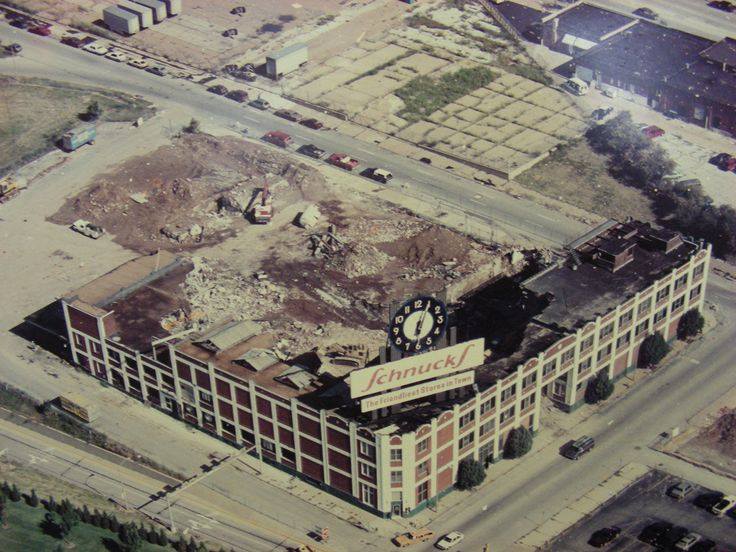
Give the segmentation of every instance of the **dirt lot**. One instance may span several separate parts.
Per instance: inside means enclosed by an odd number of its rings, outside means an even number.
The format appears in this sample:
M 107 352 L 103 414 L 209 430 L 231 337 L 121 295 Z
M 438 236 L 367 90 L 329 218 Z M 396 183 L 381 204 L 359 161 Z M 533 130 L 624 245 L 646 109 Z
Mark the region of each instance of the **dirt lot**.
M 488 276 L 510 269 L 508 250 L 480 243 L 444 227 L 436 226 L 403 211 L 346 189 L 330 169 L 320 172 L 273 149 L 232 137 L 217 138 L 206 134 L 184 134 L 169 145 L 129 160 L 105 174 L 95 177 L 93 186 L 71 198 L 49 220 L 66 226 L 80 217 L 102 225 L 122 246 L 142 252 L 160 248 L 194 254 L 194 268 L 182 286 L 190 307 L 166 316 L 163 325 L 169 331 L 180 330 L 196 322 L 212 323 L 229 318 L 258 320 L 264 327 L 283 335 L 292 351 L 312 343 L 368 343 L 372 346 L 385 341 L 384 325 L 388 304 L 419 291 L 437 292 L 449 285 L 462 287 L 464 279 L 482 269 Z M 273 194 L 274 219 L 269 225 L 253 225 L 243 214 L 253 194 L 267 182 Z M 315 226 L 303 229 L 294 222 L 309 204 L 317 206 L 322 215 Z
M 101 121 L 132 121 L 141 116 L 146 117 L 153 113 L 151 105 L 144 101 L 124 94 L 100 89 L 87 88 L 41 79 L 21 79 L 0 75 L 0 161 L 0 175 L 22 165 L 54 148 L 56 140 L 69 129 L 84 124 L 78 117 L 92 100 L 97 101 L 102 109 Z
M 717 418 L 710 426 L 705 428 L 695 437 L 679 448 L 678 452 L 686 456 L 736 475 L 736 409 L 724 408 L 719 413 Z
M 547 159 L 517 177 L 515 181 L 524 186 L 548 196 L 571 204 L 582 209 L 607 217 L 620 218 L 626 215 L 645 221 L 652 221 L 656 218 L 649 206 L 649 200 L 640 191 L 622 184 L 609 175 L 606 168 L 606 158 L 593 152 L 583 139 L 567 148 L 561 148 Z

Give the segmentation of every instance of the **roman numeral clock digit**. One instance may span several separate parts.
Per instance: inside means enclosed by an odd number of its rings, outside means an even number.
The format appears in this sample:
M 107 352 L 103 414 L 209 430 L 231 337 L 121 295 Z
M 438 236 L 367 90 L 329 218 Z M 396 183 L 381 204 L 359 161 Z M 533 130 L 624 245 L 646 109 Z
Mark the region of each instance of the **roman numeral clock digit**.
M 447 311 L 443 302 L 431 296 L 420 296 L 409 299 L 405 302 L 395 311 L 388 328 L 389 344 L 404 353 L 412 354 L 423 352 L 436 344 L 445 332 L 447 324 Z

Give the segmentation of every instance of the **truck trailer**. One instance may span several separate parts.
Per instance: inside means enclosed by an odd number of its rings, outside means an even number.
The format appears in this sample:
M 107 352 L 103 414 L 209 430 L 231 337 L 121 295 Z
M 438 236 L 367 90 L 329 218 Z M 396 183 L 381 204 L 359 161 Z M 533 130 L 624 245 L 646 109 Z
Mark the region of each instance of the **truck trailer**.
M 132 13 L 138 16 L 140 28 L 145 29 L 153 25 L 153 13 L 151 8 L 136 3 L 130 0 L 118 0 L 117 6 L 122 9 Z
M 266 57 L 266 72 L 268 76 L 274 79 L 279 79 L 284 75 L 293 71 L 303 66 L 308 60 L 308 48 L 306 44 L 298 43 L 282 49 Z
M 88 128 L 78 129 L 65 133 L 62 137 L 62 146 L 64 150 L 71 152 L 88 143 L 93 144 L 96 137 L 96 129 L 93 127 L 86 127 Z
M 153 18 L 154 23 L 159 23 L 166 19 L 167 15 L 167 6 L 163 1 L 159 0 L 132 0 L 136 3 L 149 8 L 152 10 Z
M 140 30 L 139 20 L 137 15 L 115 6 L 111 6 L 103 9 L 103 21 L 111 30 L 120 34 L 128 36 L 135 34 Z
M 181 0 L 163 0 L 167 7 L 168 16 L 171 17 L 180 14 L 182 10 L 182 5 Z

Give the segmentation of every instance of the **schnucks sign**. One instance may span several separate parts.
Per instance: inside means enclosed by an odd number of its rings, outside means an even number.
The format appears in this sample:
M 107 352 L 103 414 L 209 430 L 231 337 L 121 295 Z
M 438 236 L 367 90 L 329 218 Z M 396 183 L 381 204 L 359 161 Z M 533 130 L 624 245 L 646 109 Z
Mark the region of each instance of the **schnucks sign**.
M 385 408 L 393 405 L 410 401 L 426 396 L 443 392 L 473 384 L 475 379 L 475 371 L 468 371 L 466 372 L 446 377 L 438 380 L 420 383 L 412 386 L 366 398 L 361 400 L 361 412 L 367 412 L 381 408 Z
M 390 389 L 394 389 L 418 382 L 440 377 L 479 366 L 484 363 L 484 340 L 481 338 L 381 365 L 353 371 L 350 375 L 350 389 L 352 398 L 375 394 Z

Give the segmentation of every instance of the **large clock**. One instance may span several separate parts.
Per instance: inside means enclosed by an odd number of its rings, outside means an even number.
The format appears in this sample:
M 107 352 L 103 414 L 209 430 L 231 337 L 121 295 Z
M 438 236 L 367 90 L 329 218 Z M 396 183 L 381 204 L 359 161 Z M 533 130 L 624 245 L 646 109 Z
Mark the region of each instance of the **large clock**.
M 445 332 L 447 325 L 447 311 L 443 302 L 430 296 L 417 296 L 405 302 L 393 313 L 389 327 L 389 341 L 393 347 L 407 353 L 414 353 L 426 350 L 436 345 Z

